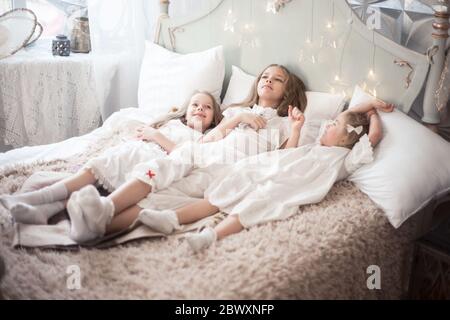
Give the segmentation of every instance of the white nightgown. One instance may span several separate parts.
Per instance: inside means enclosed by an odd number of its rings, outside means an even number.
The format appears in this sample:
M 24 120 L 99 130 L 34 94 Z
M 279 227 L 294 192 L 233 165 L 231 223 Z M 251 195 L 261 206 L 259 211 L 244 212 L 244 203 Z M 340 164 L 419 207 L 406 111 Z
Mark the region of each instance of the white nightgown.
M 278 150 L 254 157 L 247 158 L 237 163 L 223 179 L 216 179 L 205 192 L 205 197 L 212 204 L 227 214 L 236 214 L 244 228 L 271 221 L 285 219 L 298 212 L 298 206 L 320 202 L 327 194 L 335 182 L 345 178 L 363 164 L 371 162 L 373 158 L 373 152 L 368 136 L 364 135 L 352 150 L 341 147 L 329 147 L 320 145 L 318 138 L 315 143 L 292 149 Z
M 230 117 L 242 112 L 254 113 L 264 117 L 267 121 L 266 127 L 257 131 L 245 124 L 241 124 L 230 132 L 224 139 L 217 141 L 203 144 L 194 142 L 185 143 L 173 150 L 169 156 L 163 159 L 157 159 L 136 166 L 131 176 L 152 186 L 152 192 L 168 188 L 171 184 L 187 176 L 192 170 L 202 168 L 204 174 L 218 176 L 230 165 L 234 165 L 238 161 L 247 157 L 279 148 L 288 138 L 289 130 L 289 120 L 278 116 L 276 110 L 272 108 L 266 108 L 256 105 L 252 108 L 245 108 L 237 107 L 227 109 L 224 113 L 224 117 Z M 205 190 L 209 185 L 195 186 Z
M 101 155 L 87 162 L 84 168 L 89 168 L 93 173 L 100 184 L 105 187 L 108 191 L 112 192 L 125 182 L 130 179 L 133 169 L 140 164 L 156 159 L 161 159 L 167 157 L 167 152 L 154 142 L 148 142 L 137 140 L 130 140 L 106 151 Z M 198 141 L 204 134 L 191 128 L 182 123 L 179 119 L 169 121 L 157 130 L 177 145 L 189 141 Z

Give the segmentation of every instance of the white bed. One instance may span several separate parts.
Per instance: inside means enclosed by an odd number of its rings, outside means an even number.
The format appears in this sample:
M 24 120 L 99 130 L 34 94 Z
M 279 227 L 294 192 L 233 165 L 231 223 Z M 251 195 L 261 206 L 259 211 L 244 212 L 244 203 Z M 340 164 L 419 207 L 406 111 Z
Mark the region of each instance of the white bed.
M 346 181 L 337 184 L 322 203 L 299 208 L 299 214 L 287 220 L 256 227 L 225 240 L 200 255 L 192 255 L 179 237 L 138 241 L 105 250 L 83 249 L 77 252 L 34 251 L 20 252 L 5 246 L 0 251 L 7 263 L 15 266 L 5 279 L 3 294 L 11 298 L 114 298 L 223 299 L 342 298 L 381 298 L 396 299 L 404 297 L 407 287 L 414 239 L 430 228 L 434 208 L 448 196 L 449 186 L 427 198 L 410 219 L 405 219 L 398 228 L 394 228 L 379 204 L 355 187 L 365 182 L 354 178 L 353 183 Z M 167 15 L 168 1 L 161 1 L 162 14 L 156 40 L 161 45 L 180 54 L 186 54 L 222 45 L 225 51 L 226 71 L 225 89 L 231 76 L 231 66 L 236 65 L 253 75 L 270 63 L 282 63 L 306 80 L 309 90 L 328 92 L 338 69 L 350 89 L 366 77 L 366 70 L 374 66 L 370 61 L 376 61 L 376 74 L 385 80 L 376 87 L 380 98 L 394 102 L 405 114 L 425 91 L 423 120 L 432 123 L 437 116 L 430 94 L 438 83 L 436 75 L 442 66 L 429 64 L 427 57 L 413 52 L 396 44 L 369 30 L 355 16 L 350 24 L 351 10 L 344 0 L 314 0 L 315 19 L 311 20 L 312 1 L 291 1 L 275 15 L 266 13 L 262 6 L 251 6 L 249 1 L 214 0 L 208 11 L 186 19 L 170 19 Z M 45 170 L 69 172 L 110 145 L 93 146 L 91 142 L 105 137 L 113 121 L 118 120 L 118 113 L 107 120 L 103 127 L 87 135 L 52 145 L 14 150 L 0 156 L 2 192 L 16 191 L 33 172 Z M 340 55 L 332 50 L 322 56 L 324 62 L 318 66 L 303 60 L 299 63 L 299 52 L 310 55 L 303 45 L 312 23 L 318 31 L 329 19 L 333 3 L 335 9 L 334 22 L 343 28 L 341 39 L 344 43 Z M 231 7 L 240 19 L 259 26 L 254 33 L 243 38 L 224 29 L 223 22 Z M 86 272 L 85 289 L 68 293 L 64 286 L 64 268 L 74 263 Z M 383 284 L 381 290 L 371 290 L 367 287 L 368 267 L 378 265 L 382 271 Z M 11 226 L 6 214 L 1 212 L 2 244 L 11 244 Z M 151 119 L 151 110 L 128 110 L 131 121 L 142 121 Z M 107 247 L 149 236 L 139 232 L 130 238 L 123 238 L 117 242 L 106 241 L 99 247 Z M 26 284 L 20 278 L 23 273 L 38 274 Z M 121 136 L 116 129 L 111 144 L 119 143 Z M 440 47 L 435 57 L 444 57 L 445 49 Z M 403 64 L 394 62 L 407 61 L 413 72 Z M 443 153 L 450 156 L 449 148 L 446 144 Z M 385 118 L 387 124 L 397 120 Z M 429 134 L 419 130 L 423 137 Z M 253 35 L 259 38 L 252 43 Z M 415 142 L 424 143 L 419 137 Z M 447 143 L 439 140 L 437 144 Z

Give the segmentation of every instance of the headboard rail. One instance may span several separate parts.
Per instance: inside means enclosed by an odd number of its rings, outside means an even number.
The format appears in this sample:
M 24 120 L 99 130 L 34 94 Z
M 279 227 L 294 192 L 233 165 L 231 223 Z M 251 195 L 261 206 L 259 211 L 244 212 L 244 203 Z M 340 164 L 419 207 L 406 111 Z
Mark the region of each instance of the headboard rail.
M 439 116 L 434 97 L 445 58 L 445 41 L 442 27 L 446 20 L 442 12 L 436 15 L 433 56 L 417 53 L 398 44 L 371 30 L 355 15 L 345 0 L 296 0 L 288 2 L 275 14 L 266 11 L 265 2 L 250 0 L 235 1 L 231 0 L 212 0 L 208 9 L 193 16 L 173 19 L 168 16 L 169 0 L 161 0 L 161 16 L 155 41 L 166 48 L 181 53 L 186 53 L 204 50 L 217 45 L 223 45 L 227 67 L 226 83 L 230 76 L 231 65 L 235 65 L 252 74 L 256 74 L 268 64 L 277 63 L 285 65 L 304 80 L 309 90 L 320 91 L 341 90 L 350 95 L 355 84 L 365 85 L 380 98 L 393 102 L 407 114 L 423 90 L 425 92 L 423 121 L 431 124 L 439 122 Z M 230 14 L 234 15 L 234 32 L 224 27 L 225 21 Z M 319 46 L 331 38 L 337 44 L 335 47 Z M 316 64 L 308 59 L 308 55 L 317 57 Z M 331 24 L 334 28 L 332 33 L 326 28 Z M 312 40 L 308 45 L 307 39 Z

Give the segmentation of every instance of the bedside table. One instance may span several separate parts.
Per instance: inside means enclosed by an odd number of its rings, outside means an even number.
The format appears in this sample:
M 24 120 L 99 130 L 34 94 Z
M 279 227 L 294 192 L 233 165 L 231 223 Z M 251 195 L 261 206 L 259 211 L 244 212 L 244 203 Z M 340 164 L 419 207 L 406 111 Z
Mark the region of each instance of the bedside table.
M 435 228 L 416 242 L 409 289 L 409 299 L 434 299 L 439 300 L 443 299 L 450 300 L 450 216 L 447 203 L 446 211 L 448 217 Z
M 101 123 L 101 114 L 105 104 L 105 99 L 110 91 L 111 83 L 118 66 L 118 57 L 111 55 L 79 54 L 72 53 L 69 57 L 53 56 L 51 52 L 51 44 L 45 40 L 39 40 L 36 44 L 29 48 L 20 51 L 14 55 L 0 61 L 0 135 L 2 142 L 7 146 L 17 147 L 48 144 L 58 142 L 72 137 L 86 134 L 97 128 Z

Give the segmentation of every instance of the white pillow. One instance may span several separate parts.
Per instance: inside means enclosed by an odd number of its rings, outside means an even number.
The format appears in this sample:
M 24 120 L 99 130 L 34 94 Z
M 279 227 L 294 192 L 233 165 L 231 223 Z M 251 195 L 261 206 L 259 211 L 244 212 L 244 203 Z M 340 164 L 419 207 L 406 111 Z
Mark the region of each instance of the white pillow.
M 239 68 L 233 65 L 232 68 L 232 73 L 226 93 L 222 105 L 222 110 L 226 109 L 231 104 L 243 102 L 248 96 L 257 77 L 246 73 Z
M 149 41 L 146 41 L 146 49 L 142 63 L 139 83 L 138 98 L 139 107 L 152 110 L 152 115 L 157 116 L 167 113 L 173 108 L 182 106 L 191 96 L 195 90 L 202 90 L 210 92 L 216 99 L 219 103 L 225 72 L 225 67 L 223 51 L 223 47 L 219 46 L 205 51 L 183 55 L 168 50 Z
M 344 95 L 319 92 L 307 91 L 306 94 L 308 101 L 308 107 L 306 108 L 305 115 L 306 121 L 311 120 L 328 120 L 335 119 L 338 114 L 342 111 L 345 105 L 345 97 Z M 226 94 L 224 98 L 222 108 L 224 109 L 231 104 L 242 102 L 249 95 L 256 77 L 246 73 L 236 66 L 232 66 L 232 73 Z
M 385 213 L 390 223 L 396 228 L 435 198 L 450 191 L 450 143 L 398 110 L 391 113 L 378 112 L 381 118 L 383 130 L 383 138 L 375 149 L 374 162 L 362 167 L 352 174 L 349 178 L 360 190 L 368 195 Z M 375 99 L 357 86 L 354 92 L 349 108 L 363 102 Z

